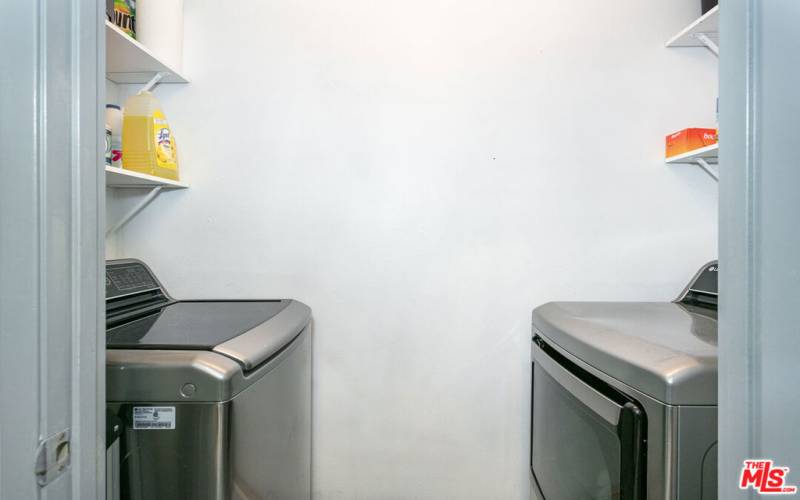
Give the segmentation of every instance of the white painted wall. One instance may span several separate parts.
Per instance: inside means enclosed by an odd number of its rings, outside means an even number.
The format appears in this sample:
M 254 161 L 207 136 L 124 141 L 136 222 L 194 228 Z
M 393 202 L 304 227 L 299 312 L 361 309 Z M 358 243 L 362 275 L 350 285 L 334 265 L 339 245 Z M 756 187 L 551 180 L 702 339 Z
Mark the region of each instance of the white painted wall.
M 664 49 L 663 42 L 699 14 L 699 0 L 561 2 L 556 0 L 362 0 L 273 2 L 194 0 L 186 3 L 184 70 L 192 84 L 157 88 L 177 137 L 184 176 L 193 187 L 164 195 L 122 231 L 120 255 L 145 258 L 177 297 L 296 297 L 312 306 L 316 322 L 314 486 L 317 500 L 460 499 L 520 499 L 527 494 L 530 310 L 536 305 L 554 299 L 672 299 L 699 265 L 716 256 L 716 184 L 697 167 L 663 165 L 663 136 L 686 126 L 713 126 L 717 62 L 705 49 Z

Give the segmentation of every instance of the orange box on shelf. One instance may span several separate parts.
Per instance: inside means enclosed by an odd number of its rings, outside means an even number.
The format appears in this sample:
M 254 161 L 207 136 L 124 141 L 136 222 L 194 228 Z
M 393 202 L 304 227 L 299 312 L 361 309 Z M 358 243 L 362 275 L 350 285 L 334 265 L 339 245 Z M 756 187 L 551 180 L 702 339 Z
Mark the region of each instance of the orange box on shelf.
M 700 128 L 688 128 L 666 136 L 666 159 L 718 143 L 718 134 L 716 129 Z

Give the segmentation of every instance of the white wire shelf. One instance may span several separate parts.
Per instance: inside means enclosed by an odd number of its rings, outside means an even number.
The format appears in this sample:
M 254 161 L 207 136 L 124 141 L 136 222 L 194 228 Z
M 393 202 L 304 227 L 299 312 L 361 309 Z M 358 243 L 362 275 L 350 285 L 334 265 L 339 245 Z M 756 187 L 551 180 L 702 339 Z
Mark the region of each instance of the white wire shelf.
M 107 237 L 115 233 L 153 201 L 163 191 L 185 189 L 189 187 L 187 184 L 181 182 L 141 173 L 131 171 L 120 168 L 105 166 L 106 187 L 113 188 L 142 189 L 147 190 L 147 194 L 105 233 Z
M 189 187 L 188 184 L 182 182 L 150 175 L 120 168 L 105 166 L 106 186 L 116 188 L 148 188 L 161 187 L 164 189 L 185 189 Z
M 138 84 L 150 82 L 157 74 L 161 74 L 160 83 L 188 83 L 188 79 L 168 64 L 162 61 L 146 47 L 126 34 L 113 23 L 106 21 L 105 25 L 106 43 L 106 77 L 113 82 L 120 84 Z
M 669 164 L 690 163 L 696 163 L 697 159 L 702 159 L 709 163 L 717 163 L 718 159 L 719 143 L 686 152 L 672 157 L 666 158 L 665 162 Z
M 668 158 L 665 160 L 667 164 L 695 164 L 701 168 L 717 182 L 719 178 L 718 168 L 713 167 L 718 164 L 719 143 L 701 148 Z

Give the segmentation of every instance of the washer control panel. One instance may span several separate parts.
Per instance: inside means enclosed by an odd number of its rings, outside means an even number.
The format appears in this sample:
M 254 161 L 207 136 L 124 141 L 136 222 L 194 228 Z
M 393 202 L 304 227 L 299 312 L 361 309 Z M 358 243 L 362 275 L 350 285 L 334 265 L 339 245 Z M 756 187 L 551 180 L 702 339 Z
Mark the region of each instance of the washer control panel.
M 139 262 L 131 261 L 122 263 L 107 264 L 106 269 L 106 297 L 107 299 L 141 292 L 160 288 L 160 285 L 145 265 Z

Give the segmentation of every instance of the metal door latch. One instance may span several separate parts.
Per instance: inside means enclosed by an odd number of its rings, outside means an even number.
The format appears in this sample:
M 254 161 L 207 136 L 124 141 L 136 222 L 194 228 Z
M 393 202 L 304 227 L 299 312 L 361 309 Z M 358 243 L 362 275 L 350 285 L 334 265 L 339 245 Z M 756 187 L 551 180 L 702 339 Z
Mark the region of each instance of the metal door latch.
M 36 452 L 35 473 L 37 479 L 37 483 L 41 486 L 47 485 L 59 476 L 67 469 L 70 464 L 70 430 L 66 429 L 51 436 L 40 442 Z

